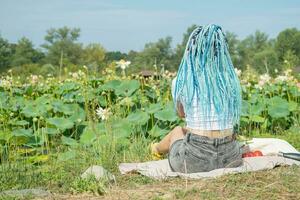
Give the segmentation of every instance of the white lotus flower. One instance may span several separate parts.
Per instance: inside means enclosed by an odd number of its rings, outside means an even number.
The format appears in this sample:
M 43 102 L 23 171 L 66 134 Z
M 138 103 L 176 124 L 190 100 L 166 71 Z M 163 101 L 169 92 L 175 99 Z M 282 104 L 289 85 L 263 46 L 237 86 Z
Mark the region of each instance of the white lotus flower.
M 111 114 L 110 110 L 108 109 L 104 109 L 100 107 L 96 110 L 96 112 L 97 116 L 102 120 L 107 120 Z
M 121 60 L 116 62 L 117 66 L 118 67 L 122 69 L 123 70 L 124 70 L 129 67 L 129 65 L 132 63 L 130 61 L 126 61 L 122 59 Z
M 264 74 L 260 76 L 260 81 L 259 79 L 258 85 L 261 87 L 263 87 L 265 84 L 270 82 L 271 78 L 269 75 L 270 74 L 265 73 L 267 74 Z
M 5 79 L 1 79 L 3 80 L 0 80 L 0 86 L 3 86 L 1 87 L 7 88 L 11 87 L 12 84 L 11 81 Z
M 72 72 L 72 77 L 76 79 L 80 78 L 79 77 L 78 73 L 74 72 L 73 74 Z
M 289 80 L 289 78 L 288 77 L 284 75 L 285 76 L 282 75 L 280 75 L 276 77 L 275 81 L 278 82 L 284 82 Z
M 284 71 L 284 73 L 287 77 L 288 76 L 291 74 L 292 70 L 290 69 L 288 69 Z
M 33 84 L 36 84 L 38 81 L 39 77 L 36 75 L 31 75 L 31 80 L 29 81 Z

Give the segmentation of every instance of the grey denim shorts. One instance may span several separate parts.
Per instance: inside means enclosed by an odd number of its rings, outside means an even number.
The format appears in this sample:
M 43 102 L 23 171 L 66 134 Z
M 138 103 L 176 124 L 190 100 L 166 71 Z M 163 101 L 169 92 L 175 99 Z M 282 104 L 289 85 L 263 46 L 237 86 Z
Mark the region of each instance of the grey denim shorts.
M 231 137 L 217 138 L 213 139 L 188 132 L 183 139 L 177 140 L 171 145 L 168 157 L 170 168 L 175 172 L 188 173 L 192 173 L 210 171 L 214 169 L 221 168 L 228 168 L 237 167 L 242 164 L 242 151 L 239 144 L 236 140 Z

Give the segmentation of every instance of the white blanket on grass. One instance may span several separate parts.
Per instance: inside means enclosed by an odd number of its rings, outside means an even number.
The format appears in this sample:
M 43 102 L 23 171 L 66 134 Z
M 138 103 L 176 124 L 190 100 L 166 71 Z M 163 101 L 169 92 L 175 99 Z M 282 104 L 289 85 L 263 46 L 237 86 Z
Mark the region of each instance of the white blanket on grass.
M 249 145 L 251 151 L 260 150 L 264 156 L 258 157 L 251 157 L 243 158 L 243 163 L 240 167 L 232 168 L 223 168 L 217 169 L 207 172 L 191 173 L 189 174 L 174 172 L 171 170 L 167 159 L 156 161 L 152 161 L 140 163 L 122 163 L 119 165 L 119 169 L 122 174 L 133 172 L 137 172 L 143 175 L 156 179 L 164 179 L 168 177 L 174 177 L 178 176 L 192 179 L 209 178 L 217 177 L 225 174 L 238 173 L 253 171 L 257 171 L 261 170 L 272 169 L 277 166 L 286 165 L 292 165 L 294 164 L 300 166 L 300 161 L 297 161 L 277 156 L 278 152 L 293 153 L 299 153 L 296 149 L 287 142 L 283 140 L 270 138 L 254 138 Z

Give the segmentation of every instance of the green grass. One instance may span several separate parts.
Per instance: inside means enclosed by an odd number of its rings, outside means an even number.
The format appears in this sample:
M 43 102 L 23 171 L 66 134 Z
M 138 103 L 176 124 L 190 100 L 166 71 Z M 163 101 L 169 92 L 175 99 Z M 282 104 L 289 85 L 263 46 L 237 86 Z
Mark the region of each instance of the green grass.
M 126 175 L 120 175 L 118 169 L 119 162 L 140 162 L 150 160 L 148 146 L 149 142 L 137 137 L 127 149 L 119 150 L 117 144 L 112 143 L 100 145 L 96 148 L 78 148 L 73 150 L 76 152 L 76 158 L 64 161 L 59 160 L 55 154 L 51 154 L 47 161 L 33 164 L 25 161 L 18 161 L 0 166 L 0 191 L 11 189 L 43 188 L 49 190 L 59 196 L 64 194 L 81 195 L 81 193 L 89 193 L 93 195 L 105 195 L 102 197 L 115 197 L 113 192 L 118 191 L 117 194 L 124 193 L 128 194 L 133 199 L 140 199 L 145 196 L 149 199 L 222 199 L 224 197 L 231 199 L 246 199 L 242 194 L 250 194 L 251 199 L 277 199 L 283 197 L 291 198 L 298 197 L 300 192 L 300 167 L 281 167 L 274 170 L 225 176 L 217 179 L 209 180 L 188 181 L 187 186 L 185 180 L 176 178 L 160 181 L 154 180 L 144 176 L 134 174 Z M 105 180 L 98 181 L 91 177 L 91 178 L 84 180 L 79 177 L 88 167 L 95 164 L 103 166 L 117 176 L 117 183 L 111 183 Z M 292 133 L 286 133 L 275 137 L 283 139 L 289 142 L 299 150 L 300 134 Z M 253 134 L 253 137 L 274 137 L 274 135 L 266 134 Z M 147 191 L 144 195 L 140 190 Z

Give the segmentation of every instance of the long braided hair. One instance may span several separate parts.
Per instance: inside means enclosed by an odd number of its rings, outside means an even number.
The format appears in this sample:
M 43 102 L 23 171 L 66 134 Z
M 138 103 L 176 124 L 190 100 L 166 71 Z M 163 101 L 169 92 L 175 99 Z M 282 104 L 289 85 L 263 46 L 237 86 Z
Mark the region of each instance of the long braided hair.
M 212 24 L 202 27 L 198 27 L 191 33 L 178 71 L 174 94 L 174 102 L 176 107 L 178 102 L 182 102 L 184 109 L 186 115 L 190 114 L 194 115 L 192 107 L 193 99 L 197 101 L 203 113 L 204 119 L 209 121 L 211 116 L 212 106 L 214 106 L 214 110 L 220 122 L 221 129 L 229 122 L 237 126 L 239 123 L 241 108 L 241 90 L 239 80 L 235 72 L 230 56 L 226 39 L 224 34 L 220 26 Z

